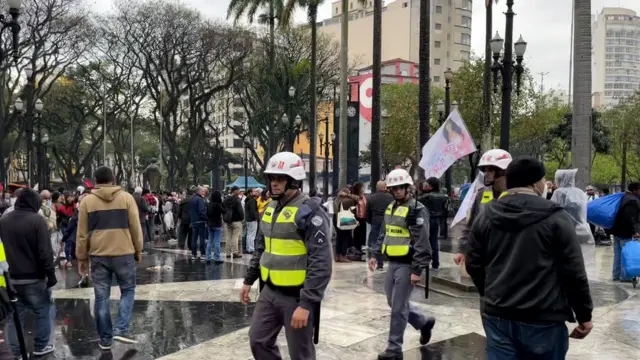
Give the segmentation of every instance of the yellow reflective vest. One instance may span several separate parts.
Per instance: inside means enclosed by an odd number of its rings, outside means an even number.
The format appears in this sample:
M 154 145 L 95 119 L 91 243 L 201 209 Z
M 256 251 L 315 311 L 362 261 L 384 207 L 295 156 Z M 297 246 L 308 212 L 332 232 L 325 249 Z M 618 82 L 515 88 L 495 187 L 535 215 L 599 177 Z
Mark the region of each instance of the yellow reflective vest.
M 270 281 L 274 286 L 291 287 L 302 286 L 306 277 L 307 261 L 307 251 L 305 242 L 295 222 L 296 215 L 300 207 L 308 197 L 301 195 L 291 201 L 278 212 L 276 212 L 277 201 L 272 201 L 267 205 L 261 220 L 260 228 L 264 236 L 265 248 L 260 260 L 261 279 L 266 282 Z
M 415 199 L 410 200 L 394 209 L 395 201 L 389 204 L 384 217 L 385 231 L 385 235 L 382 247 L 382 254 L 392 257 L 399 257 L 408 255 L 410 250 L 411 242 L 411 234 L 406 221 L 411 206 L 415 206 Z
M 6 256 L 4 246 L 1 240 L 0 241 L 0 287 L 5 288 L 6 288 L 6 284 L 5 275 L 8 272 L 9 268 L 8 264 L 6 260 Z

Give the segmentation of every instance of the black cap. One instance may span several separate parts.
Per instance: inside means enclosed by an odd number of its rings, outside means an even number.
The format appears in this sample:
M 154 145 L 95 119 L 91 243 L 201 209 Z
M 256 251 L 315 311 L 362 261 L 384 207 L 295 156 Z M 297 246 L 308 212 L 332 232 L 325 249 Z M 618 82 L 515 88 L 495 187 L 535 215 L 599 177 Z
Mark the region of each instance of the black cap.
M 506 174 L 507 188 L 509 189 L 521 187 L 527 187 L 532 185 L 543 179 L 546 173 L 543 163 L 532 157 L 528 156 L 523 156 L 514 159 L 506 169 Z

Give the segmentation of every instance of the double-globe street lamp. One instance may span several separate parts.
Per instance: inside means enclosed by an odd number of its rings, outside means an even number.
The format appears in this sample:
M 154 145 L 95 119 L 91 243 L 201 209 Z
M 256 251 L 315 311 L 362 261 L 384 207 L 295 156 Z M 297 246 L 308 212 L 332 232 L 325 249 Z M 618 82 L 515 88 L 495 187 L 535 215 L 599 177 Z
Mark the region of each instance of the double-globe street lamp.
M 522 36 L 513 44 L 513 23 L 515 14 L 512 8 L 515 0 L 507 0 L 506 25 L 506 32 L 505 39 L 502 39 L 497 32 L 494 38 L 490 41 L 490 45 L 493 56 L 494 62 L 492 66 L 494 86 L 494 93 L 498 92 L 498 74 L 502 74 L 502 104 L 500 134 L 500 148 L 508 152 L 509 144 L 511 113 L 511 103 L 513 74 L 515 71 L 516 77 L 516 92 L 519 96 L 520 89 L 521 77 L 524 71 L 522 64 L 527 45 Z M 504 53 L 501 61 L 500 56 L 504 46 Z M 515 49 L 516 61 L 513 60 L 513 52 Z
M 9 8 L 8 14 L 9 12 L 10 20 L 4 14 L 0 14 L 0 22 L 1 26 L 0 33 L 0 49 L 5 49 L 2 43 L 3 35 L 5 30 L 10 30 L 12 43 L 13 57 L 14 62 L 17 64 L 19 57 L 19 35 L 21 27 L 18 22 L 18 20 L 22 3 L 21 0 L 6 0 Z M 4 164 L 4 158 L 5 158 L 1 145 L 0 147 L 0 181 L 6 185 L 6 170 Z M 0 115 L 0 140 L 4 139 L 5 135 L 4 131 L 5 123 L 4 116 Z M 0 64 L 4 64 L 8 53 L 4 51 L 0 50 Z
M 39 130 L 37 136 L 31 132 L 28 133 L 27 138 L 27 166 L 28 186 L 32 188 L 33 184 L 33 145 L 32 147 L 33 142 L 40 143 L 41 141 L 40 137 L 42 132 Z M 14 108 L 17 115 L 22 115 L 29 110 L 25 108 L 25 104 L 19 97 L 14 104 Z M 34 112 L 33 117 L 38 119 L 43 109 L 43 102 L 39 99 L 37 99 L 34 104 Z M 41 149 L 38 152 L 38 170 L 39 178 L 43 171 L 40 165 L 40 155 Z M 27 119 L 28 122 L 32 120 Z M 39 182 L 42 186 L 44 184 Z M 31 126 L 34 124 L 30 124 Z
M 286 113 L 282 116 L 282 122 L 286 130 L 287 138 L 287 151 L 294 152 L 294 142 L 298 139 L 297 141 L 299 142 L 299 137 L 301 130 L 301 124 L 302 120 L 300 115 L 296 115 L 296 116 L 293 122 L 290 122 L 289 117 Z
M 299 136 L 300 132 L 300 128 L 302 120 L 300 115 L 296 115 L 294 122 L 290 123 L 289 118 L 288 112 L 290 112 L 292 117 L 294 109 L 296 90 L 294 86 L 290 86 L 288 90 L 289 99 L 288 104 L 288 108 L 285 112 L 282 117 L 282 122 L 285 128 L 286 136 L 287 136 L 285 149 L 288 151 L 293 152 L 294 144 L 295 137 Z
M 335 133 L 330 133 L 331 141 L 329 141 L 329 116 L 326 116 L 324 120 L 319 120 L 319 122 L 325 122 L 325 134 L 319 133 L 320 145 L 320 152 L 322 156 L 324 147 L 324 167 L 323 186 L 323 190 L 324 200 L 328 199 L 329 193 L 329 148 L 333 147 L 336 137 Z M 325 142 L 324 138 L 326 133 L 327 138 Z

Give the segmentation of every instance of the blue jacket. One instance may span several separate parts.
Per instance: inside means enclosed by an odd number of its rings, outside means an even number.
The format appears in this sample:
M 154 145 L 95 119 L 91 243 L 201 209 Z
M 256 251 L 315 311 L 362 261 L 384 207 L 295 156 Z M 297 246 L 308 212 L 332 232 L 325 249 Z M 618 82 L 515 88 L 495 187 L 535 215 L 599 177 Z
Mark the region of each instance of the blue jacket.
M 192 224 L 198 222 L 207 222 L 207 217 L 206 204 L 204 199 L 201 195 L 197 194 L 190 199 L 188 208 L 189 214 Z
M 63 233 L 63 237 L 61 241 L 63 242 L 70 241 L 70 242 L 75 244 L 76 243 L 76 239 L 78 223 L 78 211 L 76 210 L 74 214 L 69 221 L 69 222 Z

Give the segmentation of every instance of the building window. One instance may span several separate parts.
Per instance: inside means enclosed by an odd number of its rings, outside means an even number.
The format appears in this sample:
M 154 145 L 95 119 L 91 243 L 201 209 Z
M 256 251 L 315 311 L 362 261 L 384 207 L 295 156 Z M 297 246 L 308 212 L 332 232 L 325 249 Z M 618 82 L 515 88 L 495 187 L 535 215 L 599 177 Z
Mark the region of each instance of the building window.
M 236 148 L 243 148 L 243 143 L 242 139 L 233 138 L 233 147 Z
M 435 48 L 440 48 L 441 46 L 441 42 L 439 41 L 435 41 L 434 44 Z
M 442 60 L 436 58 L 435 60 L 434 58 L 434 65 L 440 65 L 440 61 Z
M 470 53 L 471 52 L 462 50 L 460 53 L 461 60 L 469 60 L 470 58 Z
M 450 41 L 451 39 L 451 34 L 449 33 L 447 33 L 447 40 Z
M 436 6 L 435 9 L 436 14 L 442 14 L 442 6 Z
M 451 24 L 451 16 L 448 16 L 448 23 Z
M 472 1 L 470 0 L 462 0 L 462 8 L 466 10 L 472 10 Z
M 439 83 L 440 81 L 440 76 L 434 76 L 434 82 Z
M 408 7 L 408 3 L 406 2 L 405 1 L 402 5 L 403 8 L 407 8 Z
M 353 3 L 350 3 L 350 9 L 353 9 Z
M 339 9 L 340 8 L 336 7 L 335 12 L 337 15 L 339 13 Z
M 472 23 L 472 22 L 471 18 L 466 16 L 462 16 L 461 19 L 461 24 L 462 26 L 470 28 Z
M 437 30 L 441 30 L 442 28 L 442 24 L 438 23 L 435 23 L 435 29 Z
M 465 33 L 461 34 L 461 43 L 465 45 L 470 45 L 471 38 L 470 34 L 463 34 Z
M 370 7 L 373 6 L 372 1 L 370 1 L 369 4 Z
M 242 103 L 241 99 L 237 98 L 233 100 L 233 106 L 236 107 L 243 107 L 243 103 Z

